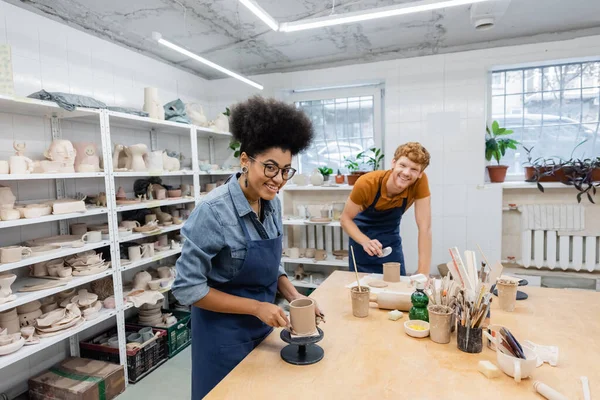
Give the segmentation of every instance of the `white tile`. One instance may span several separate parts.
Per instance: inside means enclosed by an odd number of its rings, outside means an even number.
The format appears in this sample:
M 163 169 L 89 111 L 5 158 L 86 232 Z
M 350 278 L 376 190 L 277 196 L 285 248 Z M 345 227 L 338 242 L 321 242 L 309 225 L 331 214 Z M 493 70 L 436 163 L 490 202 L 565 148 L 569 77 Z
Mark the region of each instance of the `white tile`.
M 68 65 L 67 35 L 72 32 L 72 28 L 57 23 L 53 24 L 53 28 L 45 31 L 41 31 L 39 47 L 40 51 L 40 56 L 42 64 L 64 65 Z
M 440 217 L 444 216 L 444 185 L 438 184 L 430 184 L 431 202 L 431 213 L 433 218 Z
M 8 44 L 6 29 L 6 19 L 5 17 L 6 13 L 2 10 L 0 8 L 0 44 Z M 1 1 L 0 4 L 4 4 Z
M 442 151 L 432 151 L 425 143 L 421 142 L 430 154 L 430 164 L 425 171 L 428 177 L 429 183 L 431 186 L 436 184 L 440 185 L 444 183 L 444 159 Z
M 469 185 L 467 188 L 467 208 L 469 216 L 489 217 L 491 218 L 495 215 L 501 221 L 502 207 L 502 188 L 498 185 Z
M 444 218 L 432 218 L 432 271 L 435 271 L 438 264 L 447 262 L 449 257 L 448 249 L 444 247 Z
M 430 90 L 426 92 L 423 92 L 424 97 L 420 97 L 421 101 L 421 119 L 426 120 L 429 114 L 434 114 L 439 113 L 444 111 L 444 92 L 442 87 L 439 87 L 434 90 Z
M 480 163 L 475 162 L 477 156 L 469 152 L 459 151 L 453 152 L 449 151 L 444 153 L 444 183 L 478 184 L 483 183 L 484 172 L 483 163 L 479 162 Z M 483 158 L 483 156 L 478 157 Z
M 406 92 L 400 92 L 398 96 L 398 105 L 399 109 L 397 118 L 398 122 L 412 122 L 421 120 L 421 91 L 408 91 Z
M 455 112 L 459 113 L 459 118 L 467 118 L 468 114 L 468 93 L 466 93 L 459 87 L 452 87 L 450 88 L 446 87 L 444 91 L 444 111 L 449 112 Z
M 489 219 L 482 220 L 481 216 L 467 216 L 467 248 L 473 250 L 477 250 L 477 244 L 483 248 L 481 249 L 490 249 L 501 246 L 501 241 L 496 240 L 502 237 L 498 230 L 498 225 Z
M 444 139 L 447 132 L 447 128 L 446 124 L 447 120 L 445 113 L 436 113 L 434 114 L 429 114 L 424 122 L 422 138 L 421 139 L 423 145 L 431 152 L 441 151 L 444 150 Z
M 6 23 L 7 39 L 12 48 L 13 55 L 17 55 L 23 57 L 36 60 L 39 62 L 40 54 L 39 40 L 37 23 L 38 21 L 35 15 L 27 12 L 22 12 L 17 19 L 13 16 L 7 16 Z
M 484 80 L 479 84 L 466 86 L 462 89 L 468 94 L 468 118 L 473 119 L 475 118 L 484 119 L 486 114 L 486 84 Z
M 94 83 L 92 70 L 89 66 L 87 67 L 70 64 L 69 67 L 69 79 L 70 93 L 88 96 L 93 96 L 94 92 Z
M 447 252 L 450 247 L 458 247 L 462 252 L 466 248 L 467 226 L 467 217 L 443 217 L 443 243 L 442 247 Z
M 443 187 L 444 195 L 443 214 L 445 217 L 450 216 L 467 216 L 467 185 L 444 184 Z
M 42 63 L 41 70 L 42 68 L 42 85 L 43 89 L 49 92 L 64 92 L 68 94 L 70 85 L 69 84 L 69 72 L 66 64 L 64 65 L 55 65 L 47 63 Z
M 18 96 L 27 96 L 42 89 L 41 80 L 40 61 L 38 60 L 23 57 L 19 55 L 13 54 L 12 58 L 13 66 L 13 72 L 15 92 Z

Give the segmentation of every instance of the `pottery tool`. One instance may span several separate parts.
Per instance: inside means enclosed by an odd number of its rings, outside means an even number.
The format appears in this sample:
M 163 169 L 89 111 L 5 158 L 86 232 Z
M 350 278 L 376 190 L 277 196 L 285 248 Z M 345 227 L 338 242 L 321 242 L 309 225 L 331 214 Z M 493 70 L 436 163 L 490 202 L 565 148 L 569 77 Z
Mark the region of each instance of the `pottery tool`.
M 537 381 L 534 384 L 534 389 L 541 395 L 545 398 L 549 400 L 568 400 L 568 398 L 549 386 L 541 382 Z
M 353 263 L 356 276 L 358 288 L 359 288 L 359 292 L 363 293 L 362 292 L 362 288 L 360 284 L 360 280 L 358 275 L 354 252 L 353 250 L 353 246 L 350 246 L 352 255 Z
M 591 397 L 589 385 L 589 381 L 587 377 L 588 376 L 582 376 L 580 377 L 582 384 L 584 400 L 591 400 Z
M 386 247 L 382 249 L 382 255 L 378 256 L 380 258 L 386 257 L 390 255 L 392 252 L 392 248 L 390 247 Z
M 471 299 L 475 296 L 475 283 L 470 278 L 470 276 L 461 258 L 457 247 L 453 248 L 449 249 L 453 262 L 460 276 L 464 286 L 467 291 L 468 298 Z

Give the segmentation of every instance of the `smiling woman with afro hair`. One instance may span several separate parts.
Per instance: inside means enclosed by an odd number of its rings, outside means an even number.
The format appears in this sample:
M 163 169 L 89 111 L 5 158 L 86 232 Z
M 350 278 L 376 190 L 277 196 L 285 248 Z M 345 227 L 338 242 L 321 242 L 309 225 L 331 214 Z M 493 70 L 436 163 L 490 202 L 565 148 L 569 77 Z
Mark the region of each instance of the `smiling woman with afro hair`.
M 240 160 L 241 172 L 231 177 L 227 183 L 210 192 L 196 208 L 181 231 L 186 240 L 176 265 L 177 273 L 172 292 L 181 304 L 192 305 L 192 398 L 201 399 L 276 327 L 285 327 L 290 325 L 286 315 L 274 302 L 277 291 L 290 302 L 303 297 L 290 282 L 281 266 L 283 226 L 281 208 L 277 193 L 296 172 L 292 167 L 292 157 L 309 147 L 313 137 L 313 128 L 310 120 L 302 111 L 287 103 L 260 97 L 255 97 L 234 106 L 230 118 L 230 129 L 235 140 L 240 142 Z M 317 306 L 316 313 L 322 315 Z

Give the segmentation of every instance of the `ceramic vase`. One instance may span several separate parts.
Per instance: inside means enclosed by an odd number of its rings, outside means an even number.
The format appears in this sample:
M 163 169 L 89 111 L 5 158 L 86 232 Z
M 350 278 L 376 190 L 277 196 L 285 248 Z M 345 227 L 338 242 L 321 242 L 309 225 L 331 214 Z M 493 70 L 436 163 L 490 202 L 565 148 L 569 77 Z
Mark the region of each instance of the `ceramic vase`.
M 75 172 L 96 172 L 100 171 L 100 159 L 98 154 L 97 145 L 92 142 L 78 142 L 73 144 L 75 148 L 76 153 L 75 162 Z
M 318 169 L 315 169 L 312 174 L 310 178 L 310 181 L 313 186 L 320 186 L 322 185 L 324 181 L 324 177 L 323 176 L 319 171 Z
M 158 89 L 156 88 L 148 87 L 144 89 L 144 105 L 143 110 L 149 114 L 149 118 L 164 120 L 165 116 L 164 109 L 158 97 Z
M 162 161 L 164 170 L 171 171 L 176 171 L 180 170 L 180 162 L 178 158 L 168 156 L 167 152 L 163 152 L 162 155 Z
M 189 103 L 185 105 L 186 113 L 190 119 L 193 124 L 199 126 L 204 127 L 208 127 L 208 120 L 203 111 L 203 107 L 201 105 L 194 103 Z
M 14 274 L 3 274 L 1 275 L 0 276 L 0 298 L 5 298 L 9 297 L 12 293 L 11 287 L 12 283 L 16 280 L 17 276 Z
M 222 132 L 228 132 L 229 130 L 229 117 L 221 113 L 217 117 L 213 122 L 215 129 Z
M 147 170 L 146 164 L 144 160 L 144 155 L 147 154 L 147 146 L 144 144 L 138 144 L 131 146 L 129 146 L 129 150 L 132 158 L 131 161 L 131 165 L 130 170 L 138 172 L 142 172 Z

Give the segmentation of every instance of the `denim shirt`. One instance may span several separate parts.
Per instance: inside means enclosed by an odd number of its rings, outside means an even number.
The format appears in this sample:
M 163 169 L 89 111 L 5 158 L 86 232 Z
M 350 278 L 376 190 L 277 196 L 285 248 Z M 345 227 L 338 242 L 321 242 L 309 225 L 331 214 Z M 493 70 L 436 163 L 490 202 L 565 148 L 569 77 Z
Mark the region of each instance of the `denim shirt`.
M 172 293 L 181 304 L 190 305 L 206 296 L 211 286 L 229 281 L 240 271 L 246 256 L 247 243 L 244 232 L 237 216 L 245 223 L 251 240 L 275 238 L 283 234 L 280 202 L 278 197 L 271 201 L 263 201 L 264 221 L 260 222 L 244 195 L 237 179 L 234 175 L 229 182 L 211 191 L 195 209 L 183 227 L 181 232 L 185 239 L 181 254 L 176 264 L 176 278 L 172 287 Z M 280 276 L 285 274 L 285 269 L 280 265 Z

